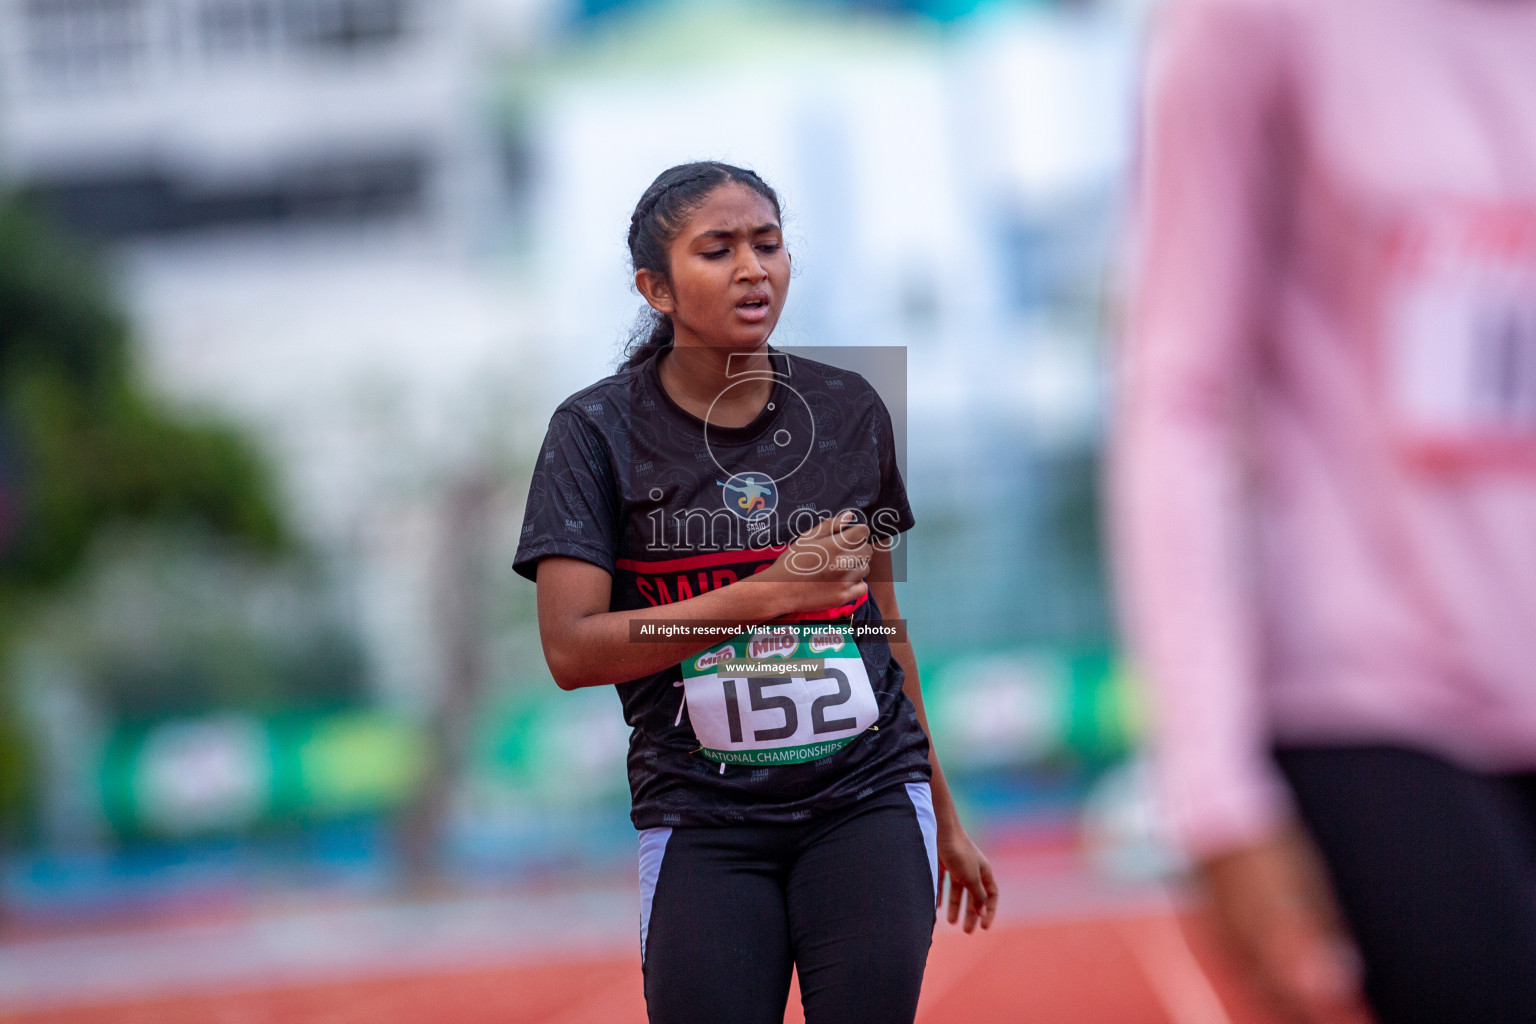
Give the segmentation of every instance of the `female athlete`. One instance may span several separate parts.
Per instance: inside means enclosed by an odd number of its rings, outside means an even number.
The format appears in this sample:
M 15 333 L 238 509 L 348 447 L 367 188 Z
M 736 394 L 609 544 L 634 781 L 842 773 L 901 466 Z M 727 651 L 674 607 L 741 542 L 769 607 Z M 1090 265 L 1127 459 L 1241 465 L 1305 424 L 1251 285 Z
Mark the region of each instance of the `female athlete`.
M 628 234 L 636 286 L 651 308 L 652 325 L 619 372 L 570 397 L 555 412 L 533 476 L 515 569 L 536 581 L 540 632 L 550 670 L 560 687 L 616 686 L 632 732 L 628 760 L 633 822 L 640 831 L 641 957 L 652 1024 L 782 1022 L 793 968 L 797 970 L 808 1024 L 912 1022 L 944 876 L 950 877 L 948 920 L 990 927 L 998 896 L 990 865 L 963 830 L 930 743 L 911 645 L 853 636 L 898 616 L 890 551 L 914 521 L 896 465 L 890 417 L 875 391 L 855 373 L 774 350 L 766 344 L 784 307 L 790 276 L 776 193 L 752 171 L 709 161 L 672 167 L 652 182 L 635 207 Z

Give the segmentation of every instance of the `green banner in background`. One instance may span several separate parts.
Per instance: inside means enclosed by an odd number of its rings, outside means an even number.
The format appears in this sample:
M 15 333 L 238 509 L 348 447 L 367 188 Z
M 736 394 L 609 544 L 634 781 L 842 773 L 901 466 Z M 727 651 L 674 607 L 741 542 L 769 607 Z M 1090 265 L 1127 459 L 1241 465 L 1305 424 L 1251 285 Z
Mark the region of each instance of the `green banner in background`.
M 1073 653 L 1041 648 L 1019 648 L 935 658 L 922 664 L 924 698 L 935 739 L 948 770 L 956 773 L 1023 768 L 1048 762 L 1076 761 L 1091 764 L 1103 764 L 1125 755 L 1139 739 L 1141 714 L 1121 662 L 1108 652 Z
M 470 768 L 476 783 L 515 792 L 526 807 L 567 809 L 578 806 L 622 801 L 628 796 L 626 762 L 630 730 L 613 687 L 594 687 L 565 692 L 547 680 L 518 688 L 492 705 L 479 719 Z
M 286 821 L 322 820 L 393 809 L 404 804 L 415 790 L 427 765 L 427 737 L 420 727 L 374 711 L 349 711 L 328 714 L 259 716 L 230 712 L 120 727 L 107 744 L 100 768 L 101 803 L 107 819 L 120 835 L 178 839 L 245 832 L 261 826 Z
M 399 808 L 409 800 L 426 771 L 429 738 L 422 727 L 372 710 L 264 716 L 234 712 L 121 726 L 108 743 L 100 767 L 101 806 L 118 835 L 174 839 L 241 833 L 284 822 L 326 820 Z M 1125 755 L 1138 741 L 1141 716 L 1121 663 L 1108 652 L 1071 653 L 1039 648 L 1019 648 L 935 658 L 923 665 L 922 675 L 930 722 L 947 767 L 956 777 L 1060 764 L 1104 765 Z M 509 811 L 536 816 L 625 803 L 627 796 L 626 760 L 629 730 L 612 687 L 563 692 L 547 681 L 518 688 L 494 701 L 476 717 L 465 783 L 469 794 Z

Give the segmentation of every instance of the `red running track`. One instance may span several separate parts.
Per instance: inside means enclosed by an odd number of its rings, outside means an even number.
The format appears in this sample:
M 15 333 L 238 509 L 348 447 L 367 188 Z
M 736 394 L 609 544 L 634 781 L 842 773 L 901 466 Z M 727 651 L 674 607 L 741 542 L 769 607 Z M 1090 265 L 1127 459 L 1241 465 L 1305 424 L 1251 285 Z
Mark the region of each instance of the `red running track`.
M 1223 961 L 1200 918 L 1143 913 L 1109 918 L 1002 924 L 989 933 L 965 936 L 940 923 L 930 958 L 917 1022 L 926 1024 L 1273 1024 Z M 115 1002 L 0 1014 L 2 1024 L 436 1024 L 645 1024 L 639 967 L 633 955 L 469 970 L 417 971 L 320 983 L 153 996 Z M 785 1024 L 801 1024 L 797 993 L 792 993 Z

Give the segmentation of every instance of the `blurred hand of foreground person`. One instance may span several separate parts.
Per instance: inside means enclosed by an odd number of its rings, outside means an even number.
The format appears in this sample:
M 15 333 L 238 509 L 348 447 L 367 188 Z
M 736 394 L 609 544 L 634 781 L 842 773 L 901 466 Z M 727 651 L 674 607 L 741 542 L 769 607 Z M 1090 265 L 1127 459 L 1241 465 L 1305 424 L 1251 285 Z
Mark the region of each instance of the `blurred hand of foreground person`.
M 1367 1024 L 1372 1020 L 1361 995 L 1359 957 L 1345 932 L 1318 855 L 1300 827 L 1291 826 L 1265 840 L 1217 855 L 1198 867 L 1220 928 L 1263 990 L 1289 1020 L 1315 1024 Z

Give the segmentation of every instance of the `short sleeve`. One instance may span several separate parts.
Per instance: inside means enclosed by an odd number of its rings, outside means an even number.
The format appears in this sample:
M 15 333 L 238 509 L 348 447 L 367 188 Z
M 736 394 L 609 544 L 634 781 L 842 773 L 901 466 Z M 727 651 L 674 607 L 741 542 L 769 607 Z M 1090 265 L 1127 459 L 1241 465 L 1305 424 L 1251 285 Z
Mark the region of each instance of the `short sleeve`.
M 881 487 L 880 492 L 869 513 L 872 534 L 883 539 L 889 539 L 912 528 L 915 522 L 898 464 L 893 427 L 889 412 L 881 399 L 875 393 L 874 424 L 875 444 L 878 452 L 881 475 Z
M 530 484 L 518 549 L 514 560 L 513 571 L 533 581 L 539 560 L 549 556 L 567 556 L 587 561 L 613 573 L 618 532 L 618 495 L 607 446 L 597 429 L 579 414 L 565 407 L 555 412 L 540 451 Z

